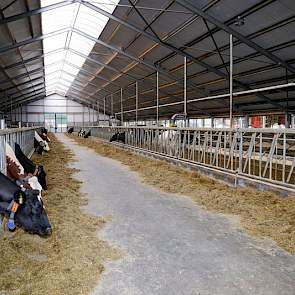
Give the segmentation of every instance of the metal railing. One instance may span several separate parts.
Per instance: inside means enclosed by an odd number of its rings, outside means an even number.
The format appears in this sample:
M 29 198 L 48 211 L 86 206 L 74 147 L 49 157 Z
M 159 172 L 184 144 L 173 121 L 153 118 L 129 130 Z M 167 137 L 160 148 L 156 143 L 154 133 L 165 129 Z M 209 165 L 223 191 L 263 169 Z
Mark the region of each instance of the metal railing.
M 6 174 L 6 160 L 5 143 L 7 142 L 12 147 L 13 151 L 15 147 L 15 143 L 18 143 L 22 149 L 24 153 L 28 156 L 31 154 L 34 148 L 34 134 L 35 130 L 39 130 L 41 128 L 39 127 L 33 127 L 29 128 L 16 128 L 0 130 L 0 171 L 5 174 Z
M 295 190 L 295 175 L 294 171 L 295 163 L 295 130 L 289 129 L 213 129 L 203 128 L 199 129 L 185 128 L 132 127 L 93 127 L 91 126 L 83 129 L 91 130 L 92 135 L 103 139 L 108 140 L 117 132 L 125 132 L 125 145 L 138 149 L 162 155 L 163 156 L 197 164 L 209 168 L 213 168 L 236 176 L 250 178 L 257 182 L 261 181 Z M 74 131 L 78 131 L 80 127 L 76 126 Z

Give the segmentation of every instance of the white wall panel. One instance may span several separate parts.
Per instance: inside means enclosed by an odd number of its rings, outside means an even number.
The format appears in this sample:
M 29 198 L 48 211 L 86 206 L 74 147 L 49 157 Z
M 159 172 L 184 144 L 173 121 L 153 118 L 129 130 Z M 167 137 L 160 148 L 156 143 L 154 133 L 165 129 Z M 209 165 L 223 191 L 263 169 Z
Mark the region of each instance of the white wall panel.
M 54 118 L 55 114 L 59 115 L 62 114 L 66 115 L 67 121 L 68 126 L 76 124 L 80 124 L 85 123 L 85 125 L 97 122 L 97 111 L 82 105 L 65 97 L 61 96 L 57 94 L 53 94 L 45 98 L 31 103 L 27 105 L 22 107 L 22 112 L 20 107 L 13 110 L 12 115 L 12 121 L 15 122 L 21 121 L 21 117 L 23 123 L 29 122 L 31 124 L 44 124 L 45 120 L 52 117 Z M 103 120 L 103 115 L 104 114 L 100 113 L 100 119 Z M 106 116 L 106 120 L 108 120 L 108 116 Z

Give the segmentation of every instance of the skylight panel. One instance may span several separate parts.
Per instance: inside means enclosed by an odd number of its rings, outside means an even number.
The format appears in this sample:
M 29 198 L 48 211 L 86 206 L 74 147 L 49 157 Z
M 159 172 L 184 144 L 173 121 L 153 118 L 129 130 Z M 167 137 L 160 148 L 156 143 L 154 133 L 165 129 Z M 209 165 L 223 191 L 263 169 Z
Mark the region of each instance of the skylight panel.
M 74 27 L 92 36 L 93 37 L 98 38 L 108 20 L 108 18 L 93 10 L 87 7 L 83 6 L 82 6 L 79 11 L 77 20 Z
M 48 76 L 59 70 L 63 74 L 59 74 L 59 79 L 54 82 L 57 87 L 60 78 L 64 77 L 64 72 L 68 72 L 67 80 L 70 81 L 63 86 L 63 91 L 67 92 L 80 70 L 76 68 L 81 68 L 85 62 L 85 58 L 71 52 L 68 49 L 72 49 L 86 56 L 90 54 L 95 44 L 94 41 L 82 35 L 83 33 L 95 39 L 99 37 L 108 21 L 108 18 L 89 8 L 80 3 L 75 3 L 55 9 L 47 11 L 42 13 L 42 30 L 43 34 L 54 34 L 50 37 L 43 39 L 43 50 L 45 54 L 44 60 L 45 70 L 45 81 L 49 80 Z M 105 0 L 103 1 L 91 1 L 92 4 L 112 14 L 119 0 Z M 62 2 L 61 0 L 41 0 L 41 8 L 46 6 Z M 62 52 L 54 52 L 63 48 L 66 49 Z M 71 31 L 73 29 L 79 30 L 77 32 Z M 59 31 L 68 29 L 68 31 L 62 32 Z M 70 67 L 69 63 L 75 65 Z M 59 65 L 52 65 L 56 62 Z M 77 33 L 81 30 L 82 34 Z M 50 65 L 50 71 L 48 68 Z
M 67 72 L 63 71 L 62 73 L 62 77 L 68 80 L 74 79 L 73 78 L 73 76 L 68 74 Z
M 63 60 L 65 56 L 65 52 L 59 52 L 57 53 L 51 54 L 47 56 L 46 55 L 46 60 L 44 60 L 44 65 L 47 66 L 50 64 L 52 64 L 58 61 L 59 61 Z

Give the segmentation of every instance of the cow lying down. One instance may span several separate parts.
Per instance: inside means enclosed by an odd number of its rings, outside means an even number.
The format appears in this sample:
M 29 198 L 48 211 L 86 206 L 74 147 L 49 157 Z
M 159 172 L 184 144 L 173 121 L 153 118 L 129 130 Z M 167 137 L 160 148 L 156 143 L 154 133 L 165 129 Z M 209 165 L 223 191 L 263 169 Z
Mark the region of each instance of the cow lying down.
M 48 219 L 48 217 L 41 198 L 39 196 L 39 191 L 31 189 L 22 189 L 15 183 L 6 176 L 0 172 L 0 216 L 7 216 L 8 220 L 7 226 L 10 231 L 14 231 L 17 227 L 21 227 L 25 230 L 33 234 L 37 234 L 41 236 L 47 236 L 52 233 L 52 229 Z M 3 219 L 1 217 L 0 221 Z

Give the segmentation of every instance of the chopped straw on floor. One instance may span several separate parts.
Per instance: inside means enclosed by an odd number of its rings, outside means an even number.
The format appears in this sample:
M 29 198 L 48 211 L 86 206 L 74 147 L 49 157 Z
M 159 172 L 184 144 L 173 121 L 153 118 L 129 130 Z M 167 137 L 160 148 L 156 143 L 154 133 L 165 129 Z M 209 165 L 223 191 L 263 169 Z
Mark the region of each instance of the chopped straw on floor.
M 270 238 L 275 241 L 278 245 L 291 253 L 295 255 L 295 197 L 283 198 L 271 192 L 260 192 L 253 189 L 233 188 L 215 181 L 207 177 L 202 176 L 197 173 L 186 170 L 175 166 L 164 161 L 156 160 L 145 157 L 111 145 L 97 139 L 84 139 L 72 134 L 70 138 L 74 139 L 77 143 L 84 145 L 95 150 L 98 154 L 115 159 L 130 167 L 131 170 L 137 171 L 142 178 L 147 184 L 152 185 L 166 192 L 181 194 L 189 196 L 198 204 L 209 210 L 226 214 L 233 214 L 239 217 L 241 226 L 247 233 L 260 238 Z
M 66 165 L 73 160 L 73 155 L 51 134 L 52 141 L 50 152 L 42 156 L 34 155 L 34 161 L 43 165 L 46 169 L 49 189 L 42 195 L 53 229 L 53 235 L 46 239 L 26 233 L 20 229 L 11 234 L 6 231 L 0 238 L 0 294 L 10 295 L 14 294 L 47 295 L 60 294 L 64 295 L 87 294 L 95 287 L 104 268 L 104 261 L 120 258 L 120 251 L 113 248 L 106 242 L 98 239 L 97 232 L 104 226 L 105 220 L 85 213 L 80 207 L 87 204 L 87 200 L 79 191 L 81 183 L 72 177 L 76 170 L 70 168 Z

